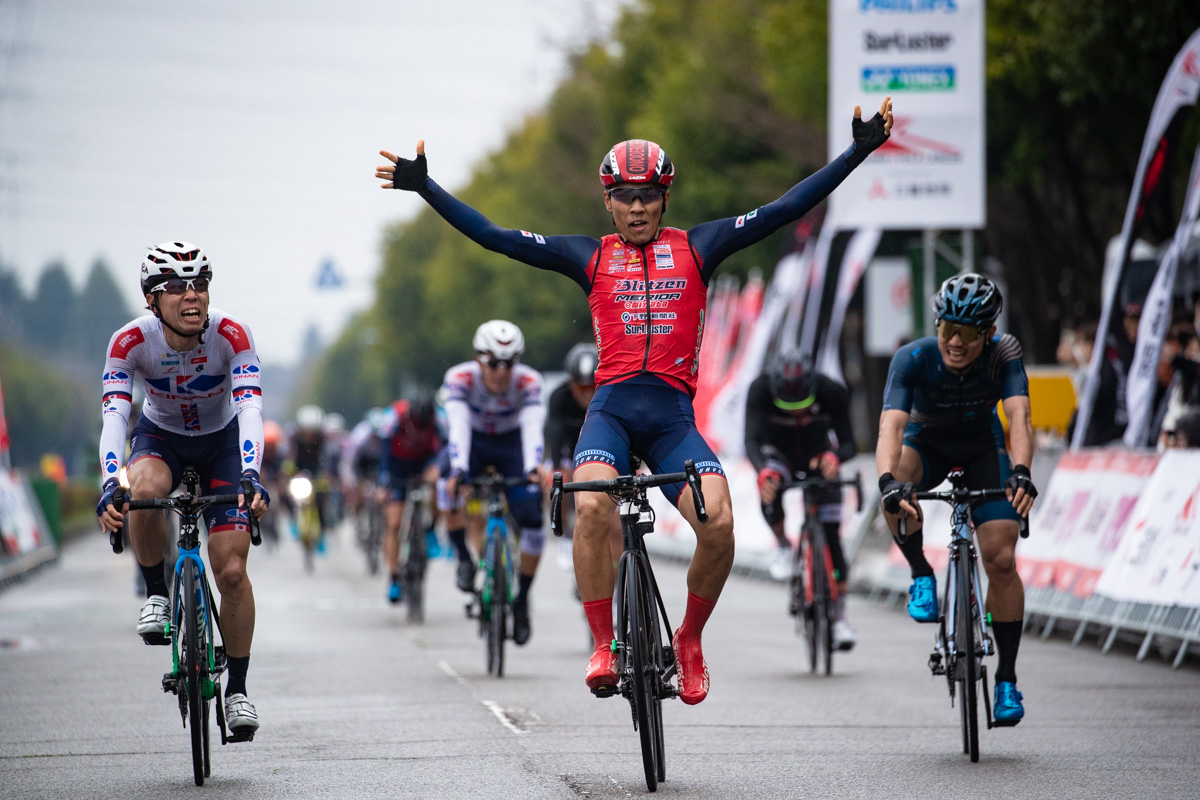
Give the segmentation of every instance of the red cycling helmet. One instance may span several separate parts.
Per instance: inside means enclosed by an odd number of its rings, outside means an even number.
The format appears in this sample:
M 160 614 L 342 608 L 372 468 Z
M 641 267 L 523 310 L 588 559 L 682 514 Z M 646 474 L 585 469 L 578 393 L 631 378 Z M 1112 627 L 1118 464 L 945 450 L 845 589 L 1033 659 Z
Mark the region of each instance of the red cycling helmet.
M 621 183 L 638 183 L 655 184 L 665 187 L 671 186 L 674 176 L 674 167 L 670 158 L 659 144 L 645 140 L 635 139 L 622 142 L 614 146 L 604 158 L 599 170 L 599 175 L 602 183 L 606 188 Z

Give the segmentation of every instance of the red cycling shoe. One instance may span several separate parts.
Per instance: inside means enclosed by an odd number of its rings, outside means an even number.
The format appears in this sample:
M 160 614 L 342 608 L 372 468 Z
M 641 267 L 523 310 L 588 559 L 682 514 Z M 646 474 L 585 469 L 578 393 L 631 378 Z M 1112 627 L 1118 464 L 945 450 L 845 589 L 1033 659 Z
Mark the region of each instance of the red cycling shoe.
M 595 650 L 590 660 L 586 675 L 586 683 L 593 694 L 597 697 L 603 698 L 612 696 L 617 690 L 617 660 L 609 645 Z
M 679 675 L 680 698 L 685 704 L 694 705 L 703 701 L 707 696 L 710 686 L 709 672 L 701 650 L 701 643 L 699 639 L 681 638 L 677 629 L 673 641 L 673 647 Z

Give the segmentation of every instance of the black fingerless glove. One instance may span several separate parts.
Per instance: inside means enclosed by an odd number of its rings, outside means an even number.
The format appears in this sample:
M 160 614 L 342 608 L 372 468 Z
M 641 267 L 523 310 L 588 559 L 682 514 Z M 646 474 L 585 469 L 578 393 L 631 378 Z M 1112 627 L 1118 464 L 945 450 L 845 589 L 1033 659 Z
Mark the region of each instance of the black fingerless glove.
M 1038 495 L 1037 489 L 1032 482 L 1029 468 L 1023 465 L 1018 465 L 1013 468 L 1012 473 L 1005 483 L 1005 488 L 1011 490 L 1015 493 L 1018 489 L 1023 489 L 1028 496 L 1035 499 Z
M 855 146 L 853 151 L 849 157 L 849 162 L 852 167 L 859 165 L 875 150 L 883 144 L 889 137 L 884 131 L 885 121 L 881 114 L 877 112 L 872 118 L 866 121 L 856 118 L 852 119 L 852 133 Z
M 264 502 L 269 505 L 270 503 L 270 495 L 260 481 L 259 474 L 251 469 L 243 471 L 242 480 L 249 480 L 255 496 L 261 496 Z M 246 497 L 245 499 L 247 509 L 252 502 L 254 498 Z
M 106 480 L 102 488 L 102 495 L 97 506 L 96 512 L 98 517 L 102 517 L 109 505 L 113 504 L 115 492 L 119 487 L 119 480 L 114 477 Z
M 910 500 L 913 489 L 913 484 L 900 482 L 890 473 L 885 473 L 879 477 L 879 485 L 882 497 L 882 507 L 890 514 L 896 515 L 901 512 L 900 504 L 902 500 Z
M 425 188 L 427 175 L 427 162 L 425 154 L 419 154 L 414 161 L 403 158 L 398 158 L 395 169 L 393 180 L 393 188 L 408 191 L 418 191 Z

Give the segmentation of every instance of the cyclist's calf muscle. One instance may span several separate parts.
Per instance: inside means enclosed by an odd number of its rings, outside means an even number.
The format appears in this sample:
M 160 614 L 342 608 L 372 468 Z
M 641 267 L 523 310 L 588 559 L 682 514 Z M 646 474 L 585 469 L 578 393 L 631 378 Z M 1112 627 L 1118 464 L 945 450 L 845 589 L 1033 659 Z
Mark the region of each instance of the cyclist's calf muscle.
M 139 563 L 148 567 L 161 562 L 167 541 L 168 529 L 164 512 L 153 510 L 143 510 L 130 513 L 129 518 L 129 536 Z M 159 459 L 149 457 L 140 459 L 128 467 L 131 499 L 141 500 L 165 497 L 172 491 L 170 468 Z

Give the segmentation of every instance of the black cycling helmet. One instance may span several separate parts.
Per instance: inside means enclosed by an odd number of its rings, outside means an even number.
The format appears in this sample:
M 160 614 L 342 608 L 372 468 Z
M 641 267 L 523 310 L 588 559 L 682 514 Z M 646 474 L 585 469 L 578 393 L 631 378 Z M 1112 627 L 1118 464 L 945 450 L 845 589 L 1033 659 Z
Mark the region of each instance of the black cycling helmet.
M 771 364 L 768 374 L 769 387 L 776 406 L 782 409 L 791 411 L 805 409 L 814 402 L 817 383 L 817 374 L 810 359 L 798 350 L 792 350 L 777 354 Z
M 581 342 L 572 347 L 565 359 L 564 367 L 571 381 L 578 385 L 594 385 L 596 381 L 595 375 L 599 362 L 598 350 L 595 344 L 591 342 Z
M 409 395 L 407 400 L 410 419 L 417 428 L 423 430 L 429 429 L 434 425 L 435 415 L 435 408 L 432 396 L 424 390 L 418 390 Z
M 946 280 L 932 300 L 932 307 L 936 318 L 981 327 L 991 325 L 1001 313 L 1003 302 L 1000 292 L 989 279 L 977 274 L 972 273 L 955 276 Z

